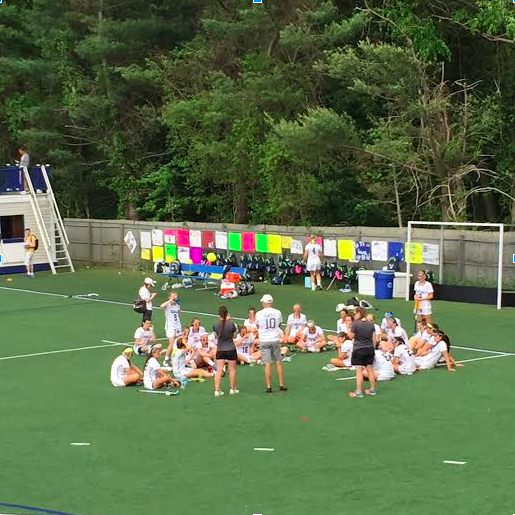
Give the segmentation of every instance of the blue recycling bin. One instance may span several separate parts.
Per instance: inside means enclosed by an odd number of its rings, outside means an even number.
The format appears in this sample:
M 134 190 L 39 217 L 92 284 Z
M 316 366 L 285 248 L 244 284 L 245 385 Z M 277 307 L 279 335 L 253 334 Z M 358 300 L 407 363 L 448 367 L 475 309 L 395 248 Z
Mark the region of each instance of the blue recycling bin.
M 395 275 L 395 271 L 378 271 L 374 273 L 375 285 L 375 299 L 393 299 L 393 287 Z

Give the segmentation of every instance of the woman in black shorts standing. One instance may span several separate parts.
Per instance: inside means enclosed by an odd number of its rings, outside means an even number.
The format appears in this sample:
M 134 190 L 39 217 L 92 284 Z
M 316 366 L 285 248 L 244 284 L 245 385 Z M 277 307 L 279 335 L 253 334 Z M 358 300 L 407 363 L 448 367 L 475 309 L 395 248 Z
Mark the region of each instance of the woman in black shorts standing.
M 354 314 L 354 321 L 348 336 L 354 340 L 351 359 L 351 363 L 356 369 L 356 391 L 349 392 L 349 396 L 359 398 L 363 397 L 362 385 L 363 381 L 363 372 L 365 368 L 370 379 L 371 387 L 364 392 L 369 395 L 376 395 L 376 382 L 373 367 L 374 356 L 375 356 L 373 339 L 375 331 L 374 323 L 370 322 L 365 319 L 365 309 L 361 307 L 356 307 Z
M 229 317 L 228 311 L 226 306 L 220 306 L 219 311 L 220 320 L 214 324 L 213 329 L 217 336 L 218 341 L 216 357 L 216 366 L 217 366 L 214 383 L 215 383 L 215 389 L 214 393 L 215 397 L 219 397 L 225 394 L 221 390 L 221 381 L 225 362 L 227 361 L 229 370 L 230 394 L 232 395 L 240 393 L 236 387 L 236 377 L 237 355 L 234 339 L 237 333 L 237 327 Z

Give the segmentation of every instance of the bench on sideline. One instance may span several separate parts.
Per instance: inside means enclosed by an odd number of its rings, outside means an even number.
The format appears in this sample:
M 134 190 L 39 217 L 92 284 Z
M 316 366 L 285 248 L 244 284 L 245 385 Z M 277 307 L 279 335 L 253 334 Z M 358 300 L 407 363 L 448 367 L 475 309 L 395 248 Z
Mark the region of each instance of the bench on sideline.
M 180 270 L 175 273 L 171 271 L 159 273 L 158 275 L 162 275 L 176 280 L 177 283 L 179 279 L 190 279 L 193 281 L 204 281 L 204 289 L 208 289 L 208 283 L 211 282 L 216 283 L 221 281 L 224 275 L 229 272 L 239 274 L 242 279 L 245 279 L 247 275 L 247 268 L 231 266 L 206 265 L 202 264 L 181 264 Z

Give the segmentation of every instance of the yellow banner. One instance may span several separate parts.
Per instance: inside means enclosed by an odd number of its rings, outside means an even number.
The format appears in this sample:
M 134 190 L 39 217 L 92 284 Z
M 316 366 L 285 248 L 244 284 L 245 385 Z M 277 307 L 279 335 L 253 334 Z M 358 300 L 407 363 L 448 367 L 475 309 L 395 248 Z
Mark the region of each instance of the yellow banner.
M 141 259 L 146 260 L 150 260 L 151 258 L 151 250 L 146 248 L 142 248 L 141 251 Z
M 161 246 L 153 246 L 152 249 L 153 257 L 153 261 L 159 261 L 164 260 L 164 248 Z
M 351 260 L 355 258 L 355 244 L 353 240 L 338 240 L 338 258 L 345 260 Z
M 405 243 L 405 261 L 414 264 L 421 264 L 423 261 L 423 248 L 422 243 L 415 242 L 411 242 L 411 244 Z
M 279 235 L 273 234 L 269 234 L 268 236 L 267 234 L 268 252 L 270 253 L 277 254 L 281 254 L 282 252 L 282 247 L 281 236 Z
M 281 236 L 281 246 L 283 249 L 287 249 L 290 250 L 291 248 L 292 241 L 292 237 L 286 236 Z

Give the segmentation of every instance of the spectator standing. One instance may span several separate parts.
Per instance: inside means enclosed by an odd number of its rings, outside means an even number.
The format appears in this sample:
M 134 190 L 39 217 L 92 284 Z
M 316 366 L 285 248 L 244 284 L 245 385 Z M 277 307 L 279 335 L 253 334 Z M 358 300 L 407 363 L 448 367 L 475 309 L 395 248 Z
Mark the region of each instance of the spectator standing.
M 139 290 L 138 295 L 141 300 L 145 301 L 145 310 L 142 319 L 143 321 L 152 319 L 153 304 L 152 301 L 156 296 L 158 292 L 151 292 L 151 288 L 155 287 L 156 282 L 149 277 L 146 277 L 143 284 Z
M 35 252 L 37 249 L 37 239 L 35 235 L 31 232 L 30 228 L 26 228 L 24 238 L 24 247 L 26 252 L 25 259 L 25 264 L 27 273 L 27 277 L 34 278 L 34 264 L 33 264 Z

